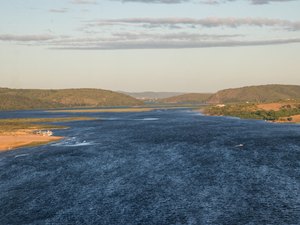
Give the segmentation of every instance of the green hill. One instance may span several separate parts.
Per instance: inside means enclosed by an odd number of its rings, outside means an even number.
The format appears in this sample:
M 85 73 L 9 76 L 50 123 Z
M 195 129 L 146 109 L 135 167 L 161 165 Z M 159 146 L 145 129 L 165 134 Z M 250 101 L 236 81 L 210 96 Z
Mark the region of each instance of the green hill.
M 212 94 L 206 93 L 191 93 L 187 94 L 184 94 L 167 98 L 163 99 L 160 100 L 161 103 L 180 104 L 186 103 L 191 104 L 198 104 L 205 103 L 207 100 Z
M 111 91 L 99 89 L 73 89 L 51 90 L 22 89 L 16 89 L 0 88 L 0 110 L 11 110 L 34 109 L 66 108 L 79 107 L 91 107 L 114 106 L 134 106 L 143 104 L 142 102 L 127 95 Z
M 271 102 L 290 99 L 300 99 L 300 86 L 294 85 L 262 85 L 260 86 L 251 86 L 239 88 L 228 89 L 222 90 L 213 95 L 209 98 L 207 102 L 212 104 L 223 103 L 230 103 L 253 102 Z

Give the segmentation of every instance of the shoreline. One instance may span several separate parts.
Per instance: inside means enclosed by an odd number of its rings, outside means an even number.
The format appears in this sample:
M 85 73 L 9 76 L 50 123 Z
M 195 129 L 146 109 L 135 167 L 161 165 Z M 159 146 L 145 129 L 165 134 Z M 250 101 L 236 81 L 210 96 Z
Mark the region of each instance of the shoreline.
M 47 144 L 53 142 L 58 141 L 64 138 L 65 137 L 55 136 L 45 136 L 30 134 L 24 134 L 20 135 L 16 134 L 10 134 L 4 135 L 6 134 L 1 134 L 0 137 L 0 152 L 8 151 L 23 147 L 36 146 Z
M 23 147 L 26 147 L 43 145 L 63 139 L 65 137 L 57 136 L 52 136 L 52 132 L 48 133 L 50 131 L 60 129 L 67 129 L 69 128 L 61 125 L 53 125 L 50 123 L 57 122 L 85 121 L 92 120 L 96 120 L 100 118 L 84 117 L 65 117 L 63 118 L 22 118 L 4 119 L 0 119 L 0 152 L 12 150 Z
M 99 109 L 71 109 L 63 110 L 65 109 L 59 110 L 49 110 L 45 112 L 56 113 L 120 113 L 137 112 L 146 112 L 155 110 L 155 108 L 149 108 L 143 107 L 145 108 L 117 108 Z
M 265 121 L 270 123 L 293 124 L 300 124 L 300 104 L 297 102 L 273 102 L 271 103 L 233 103 L 212 105 L 201 110 L 198 111 L 203 114 L 209 116 L 225 116 L 236 117 L 242 119 L 247 119 L 260 120 Z
M 247 118 L 242 118 L 237 116 L 227 115 L 216 115 L 207 113 L 202 110 L 194 110 L 197 112 L 202 114 L 206 116 L 225 117 L 233 117 L 238 118 L 242 120 L 249 120 L 264 121 L 269 123 L 286 124 L 300 124 L 300 115 L 297 115 L 291 116 L 293 119 L 293 121 L 281 120 L 276 120 L 274 121 L 261 119 Z

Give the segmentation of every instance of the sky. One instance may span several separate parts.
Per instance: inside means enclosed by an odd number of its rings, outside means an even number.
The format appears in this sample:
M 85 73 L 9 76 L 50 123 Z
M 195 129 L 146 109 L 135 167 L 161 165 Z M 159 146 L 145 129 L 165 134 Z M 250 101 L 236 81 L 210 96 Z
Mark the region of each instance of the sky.
M 221 89 L 252 85 L 273 84 L 291 84 L 300 85 L 300 0 L 294 0 L 12 0 L 6 1 L 2 0 L 0 6 L 0 87 L 19 88 L 59 89 L 64 88 L 96 88 L 136 92 L 145 91 L 202 92 L 214 92 Z

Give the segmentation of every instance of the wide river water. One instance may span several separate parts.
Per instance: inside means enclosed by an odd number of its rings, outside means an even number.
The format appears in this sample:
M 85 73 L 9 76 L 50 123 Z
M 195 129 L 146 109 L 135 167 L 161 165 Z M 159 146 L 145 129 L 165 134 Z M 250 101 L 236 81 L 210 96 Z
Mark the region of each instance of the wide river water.
M 0 153 L 0 225 L 19 225 L 23 224 L 50 225 L 102 224 L 113 225 L 147 224 L 156 225 L 180 224 L 211 225 L 273 225 L 300 224 L 300 125 L 278 124 L 225 117 L 207 117 L 195 112 L 182 110 L 160 110 L 138 113 L 50 113 L 38 111 L 12 112 L 1 112 L 0 118 L 33 117 L 91 116 L 101 118 L 100 120 L 59 123 L 71 129 L 55 131 L 55 135 L 65 136 L 65 139 L 59 142 L 37 147 L 25 148 Z

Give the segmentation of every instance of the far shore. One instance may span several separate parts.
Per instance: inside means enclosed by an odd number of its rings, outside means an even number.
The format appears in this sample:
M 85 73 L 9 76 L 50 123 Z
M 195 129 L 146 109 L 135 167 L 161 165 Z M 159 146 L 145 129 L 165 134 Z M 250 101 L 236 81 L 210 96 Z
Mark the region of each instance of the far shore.
M 152 105 L 149 107 L 137 107 L 117 108 L 101 108 L 83 109 L 62 109 L 48 110 L 45 112 L 56 113 L 120 113 L 139 112 L 147 112 L 156 110 L 169 109 L 180 109 L 191 108 L 195 108 L 197 107 L 192 105 L 188 104 L 190 105 Z
M 90 113 L 107 112 L 116 112 L 120 113 L 124 112 L 145 112 L 154 110 L 157 108 L 110 108 L 106 109 L 76 109 L 58 110 L 49 110 L 46 112 L 61 113 L 59 112 L 68 113 Z
M 292 121 L 289 121 L 285 118 L 281 118 L 284 120 L 267 121 L 265 122 L 273 123 L 290 124 L 300 124 L 300 115 L 293 115 L 295 116 L 290 116 L 292 119 Z M 247 120 L 252 120 L 250 119 L 245 118 L 241 118 L 237 116 L 221 115 L 215 115 L 204 112 L 204 110 L 202 109 L 198 110 L 194 110 L 206 116 L 210 116 L 223 117 L 234 117 Z M 264 120 L 262 119 L 252 119 L 253 120 Z
M 278 112 L 283 109 L 287 110 L 291 110 L 296 108 L 294 107 L 300 103 L 288 102 L 274 102 L 272 103 L 262 103 L 254 105 L 254 107 L 249 104 L 249 107 L 239 107 L 239 104 L 229 104 L 229 106 L 237 106 L 238 107 L 233 114 L 232 111 L 224 110 L 226 105 L 225 104 L 221 104 L 213 106 L 214 108 L 218 108 L 221 113 L 216 113 L 216 115 L 213 111 L 212 114 L 210 110 L 200 109 L 196 110 L 204 115 L 211 116 L 226 116 L 235 117 L 243 119 L 265 120 L 265 121 L 273 123 L 295 124 L 300 123 L 300 114 L 296 114 L 287 116 L 282 116 L 272 120 L 271 119 L 257 118 L 252 118 L 242 117 L 238 115 L 243 115 L 248 113 L 252 113 L 256 111 L 263 111 L 267 113 L 274 113 Z

